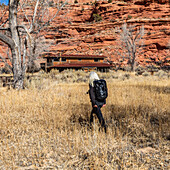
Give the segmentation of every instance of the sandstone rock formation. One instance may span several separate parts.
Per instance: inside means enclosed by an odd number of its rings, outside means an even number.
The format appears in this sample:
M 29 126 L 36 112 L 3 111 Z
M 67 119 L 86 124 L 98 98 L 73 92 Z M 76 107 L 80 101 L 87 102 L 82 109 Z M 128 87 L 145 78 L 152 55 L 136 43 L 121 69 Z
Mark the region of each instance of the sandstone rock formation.
M 145 30 L 144 43 L 144 47 L 141 53 L 138 57 L 138 65 L 143 66 L 149 65 L 162 66 L 170 66 L 170 59 L 169 55 L 170 51 L 170 6 L 167 0 L 134 0 L 114 1 L 114 0 L 110 3 L 106 0 L 101 1 L 85 0 L 78 0 L 78 3 L 74 3 L 74 0 L 70 0 L 67 5 L 60 13 L 61 15 L 57 17 L 53 21 L 50 26 L 43 30 L 42 34 L 45 38 L 47 43 L 53 40 L 54 42 L 48 50 L 47 52 L 43 52 L 42 56 L 48 54 L 52 55 L 63 54 L 89 54 L 104 55 L 108 56 L 108 60 L 109 60 L 116 64 L 120 65 L 120 57 L 119 55 L 115 53 L 117 49 L 116 47 L 118 43 L 118 28 L 120 28 L 122 24 L 126 22 L 129 25 L 135 25 L 139 28 L 143 23 Z M 6 48 L 3 43 L 0 42 L 0 54 L 4 56 L 5 50 Z M 55 4 L 51 9 L 52 12 L 55 13 Z M 127 60 L 121 63 L 122 64 L 127 64 Z

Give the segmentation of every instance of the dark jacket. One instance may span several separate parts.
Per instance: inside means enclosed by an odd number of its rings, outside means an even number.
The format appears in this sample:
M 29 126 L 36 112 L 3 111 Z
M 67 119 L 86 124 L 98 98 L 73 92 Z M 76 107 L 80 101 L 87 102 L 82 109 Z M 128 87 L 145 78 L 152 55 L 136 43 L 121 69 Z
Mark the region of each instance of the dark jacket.
M 101 106 L 102 107 L 105 103 L 106 105 L 106 99 L 103 101 L 99 101 L 95 98 L 95 94 L 94 87 L 92 87 L 89 83 L 89 95 L 91 100 L 92 106 L 93 107 L 95 105 Z

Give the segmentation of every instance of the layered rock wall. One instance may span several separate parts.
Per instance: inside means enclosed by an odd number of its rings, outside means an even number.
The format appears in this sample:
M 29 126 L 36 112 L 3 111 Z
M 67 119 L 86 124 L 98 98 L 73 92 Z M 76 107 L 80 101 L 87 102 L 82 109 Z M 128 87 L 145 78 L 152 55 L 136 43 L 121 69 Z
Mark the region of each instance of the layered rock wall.
M 53 42 L 48 51 L 43 53 L 44 56 L 47 53 L 51 55 L 62 54 L 89 54 L 104 55 L 108 56 L 108 60 L 110 60 L 114 63 L 120 64 L 121 60 L 119 54 L 116 47 L 119 43 L 119 35 L 118 31 L 125 22 L 129 25 L 134 25 L 137 27 L 144 25 L 145 31 L 144 41 L 144 45 L 143 49 L 139 55 L 137 61 L 139 65 L 143 66 L 150 65 L 165 66 L 169 66 L 170 59 L 169 55 L 170 43 L 170 8 L 169 4 L 167 0 L 148 0 L 150 1 L 142 0 L 113 1 L 109 4 L 108 1 L 90 1 L 78 0 L 78 3 L 74 3 L 75 1 L 70 1 L 68 3 L 60 13 L 60 16 L 57 16 L 50 25 L 40 33 L 45 37 L 47 43 Z M 54 6 L 50 8 L 52 12 L 55 13 L 56 8 L 54 4 Z M 2 47 L 4 52 L 5 48 L 1 42 L 1 54 L 3 55 L 2 51 Z M 125 61 L 121 64 L 127 64 L 127 61 Z
M 125 22 L 129 25 L 135 25 L 138 27 L 144 25 L 145 31 L 144 41 L 144 45 L 143 49 L 139 55 L 137 60 L 139 65 L 143 66 L 150 65 L 169 65 L 170 32 L 170 10 L 169 6 L 168 1 L 148 1 L 136 0 L 127 2 L 117 1 L 112 1 L 112 4 L 105 1 L 99 1 L 92 5 L 87 5 L 84 3 L 73 4 L 69 6 L 71 10 L 68 12 L 69 18 L 68 22 L 62 23 L 59 25 L 60 35 L 57 32 L 56 45 L 51 48 L 51 52 L 53 53 L 59 52 L 69 54 L 99 54 L 106 55 L 111 60 L 115 63 L 119 63 L 121 60 L 118 52 L 116 53 L 117 48 L 114 48 L 117 46 L 119 39 L 117 29 L 121 27 Z M 46 34 L 46 38 L 52 38 L 55 34 Z M 123 63 L 126 64 L 127 60 Z

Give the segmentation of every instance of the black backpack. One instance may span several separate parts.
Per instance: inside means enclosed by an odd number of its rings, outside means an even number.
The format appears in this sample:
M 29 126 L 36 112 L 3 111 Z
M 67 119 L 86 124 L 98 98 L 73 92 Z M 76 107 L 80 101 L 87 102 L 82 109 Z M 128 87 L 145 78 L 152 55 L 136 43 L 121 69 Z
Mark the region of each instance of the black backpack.
M 102 80 L 96 80 L 92 83 L 94 83 L 94 88 L 95 96 L 98 102 L 99 101 L 103 101 L 107 98 L 108 94 L 107 89 L 107 85 L 105 80 L 101 79 Z

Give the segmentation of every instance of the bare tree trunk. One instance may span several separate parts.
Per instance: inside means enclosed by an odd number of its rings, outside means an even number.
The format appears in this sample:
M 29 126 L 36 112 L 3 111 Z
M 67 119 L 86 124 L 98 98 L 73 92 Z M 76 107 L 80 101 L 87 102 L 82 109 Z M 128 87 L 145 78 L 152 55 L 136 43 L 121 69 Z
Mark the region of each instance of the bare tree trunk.
M 136 68 L 136 60 L 135 53 L 133 53 L 132 56 L 131 67 L 131 71 L 134 72 Z
M 14 80 L 13 85 L 14 88 L 17 89 L 21 89 L 23 88 L 23 84 L 24 78 L 22 71 L 21 64 L 18 58 L 18 52 L 17 47 L 13 47 L 15 48 L 11 50 L 12 52 L 13 59 L 12 60 L 13 70 L 12 68 Z
M 24 78 L 22 67 L 21 54 L 21 46 L 17 24 L 17 16 L 18 0 L 10 0 L 9 3 L 9 25 L 11 33 L 11 37 L 14 42 L 14 47 L 13 45 L 11 49 L 12 55 L 13 74 L 14 78 L 14 88 L 18 89 L 22 89 L 23 88 L 23 84 Z

